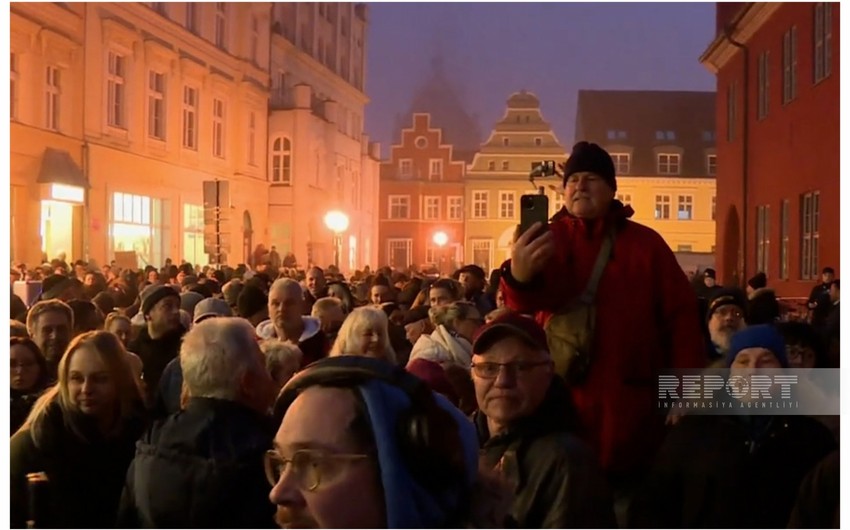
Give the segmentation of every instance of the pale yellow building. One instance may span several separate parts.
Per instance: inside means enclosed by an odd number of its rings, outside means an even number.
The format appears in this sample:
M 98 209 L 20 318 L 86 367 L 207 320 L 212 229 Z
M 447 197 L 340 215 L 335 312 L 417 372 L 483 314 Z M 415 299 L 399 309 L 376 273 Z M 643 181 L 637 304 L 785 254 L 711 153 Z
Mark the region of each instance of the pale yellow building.
M 330 210 L 340 210 L 348 216 L 350 225 L 341 238 L 340 269 L 350 271 L 368 265 L 377 267 L 379 147 L 363 133 L 363 119 L 368 99 L 364 92 L 367 15 L 366 5 L 346 3 L 275 3 L 273 10 L 269 154 L 269 240 L 283 254 L 292 251 L 301 263 L 313 263 L 325 267 L 334 261 L 334 235 L 322 219 Z
M 496 125 L 474 158 L 465 177 L 465 262 L 481 266 L 487 273 L 500 266 L 504 260 L 509 258 L 514 230 L 520 219 L 520 197 L 524 194 L 533 194 L 537 190 L 528 179 L 534 162 L 553 160 L 559 163 L 564 161 L 566 155 L 551 127 L 542 115 L 538 98 L 530 92 L 520 91 L 510 96 L 504 116 Z M 536 186 L 543 186 L 549 198 L 550 216 L 563 206 L 560 180 L 555 177 L 536 178 Z

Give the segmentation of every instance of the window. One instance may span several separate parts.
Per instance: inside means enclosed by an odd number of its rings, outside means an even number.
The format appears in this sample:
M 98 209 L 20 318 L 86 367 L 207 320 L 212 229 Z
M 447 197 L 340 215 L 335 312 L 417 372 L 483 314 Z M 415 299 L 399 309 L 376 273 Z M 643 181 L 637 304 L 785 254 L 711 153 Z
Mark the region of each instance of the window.
M 430 264 L 437 264 L 437 259 L 438 249 L 429 243 L 426 248 L 425 259 L 425 263 Z
M 507 147 L 508 146 L 510 145 L 510 139 L 506 137 L 505 136 L 502 140 L 503 146 Z
M 680 195 L 678 198 L 678 207 L 677 220 L 693 220 L 693 197 L 691 196 Z
M 480 266 L 484 271 L 491 271 L 492 253 L 492 240 L 472 240 L 472 256 L 473 264 Z
M 292 182 L 291 173 L 292 165 L 291 161 L 292 157 L 290 139 L 285 138 L 276 138 L 272 144 L 272 149 L 271 172 L 272 182 L 281 184 L 285 186 L 291 186 Z
M 429 175 L 431 179 L 438 178 L 442 178 L 443 160 L 441 159 L 430 159 L 430 170 Z
M 49 66 L 46 68 L 45 111 L 45 127 L 52 130 L 59 131 L 60 118 L 60 100 L 61 96 L 60 79 L 60 70 L 54 66 Z
M 258 62 L 259 38 L 259 22 L 257 16 L 251 16 L 251 59 L 256 65 Z
M 656 133 L 656 140 L 663 141 L 672 141 L 676 139 L 675 131 L 669 131 L 657 130 Z
M 552 198 L 550 202 L 552 210 L 551 215 L 555 214 L 562 210 L 564 206 L 564 198 L 562 193 L 556 192 Z
M 818 256 L 819 246 L 819 192 L 813 192 L 802 195 L 801 198 L 801 279 L 808 280 L 814 280 L 818 278 L 819 272 Z
M 658 154 L 658 173 L 664 175 L 676 175 L 680 173 L 680 155 L 676 154 Z
M 165 260 L 164 250 L 169 248 L 170 220 L 169 201 L 143 196 L 116 192 L 113 196 L 111 207 L 109 234 L 111 252 L 120 251 L 136 251 L 140 268 L 150 263 L 161 263 Z
M 666 219 L 670 219 L 670 204 L 671 200 L 670 196 L 666 195 L 656 195 L 655 202 L 655 219 L 658 220 Z
M 220 158 L 225 158 L 225 146 L 224 142 L 225 134 L 225 105 L 223 101 L 219 99 L 213 99 L 213 156 Z
M 17 59 L 19 58 L 13 51 L 10 55 L 10 118 L 15 119 L 17 118 L 18 108 L 18 92 L 19 72 Z
M 614 163 L 616 174 L 628 174 L 630 171 L 630 154 L 626 153 L 611 153 L 611 156 Z
M 621 194 L 617 194 L 616 199 L 625 205 L 630 204 L 632 200 L 632 199 L 630 194 L 625 194 L 619 193 Z
M 436 220 L 440 219 L 440 196 L 425 196 L 424 199 L 425 212 L 424 219 L 429 220 Z
M 542 146 L 542 138 L 538 137 L 535 137 L 534 140 L 534 144 L 537 148 L 538 147 Z
M 415 139 L 415 140 L 414 144 L 417 148 L 422 149 L 426 148 L 428 145 L 428 140 L 425 136 L 420 136 Z
M 149 71 L 148 98 L 148 132 L 149 136 L 165 141 L 166 130 L 165 123 L 166 118 L 165 109 L 165 75 L 154 71 Z
M 463 217 L 463 196 L 449 196 L 448 199 L 448 220 L 461 220 Z
M 226 3 L 216 3 L 215 26 L 215 45 L 219 48 L 226 51 L 227 49 L 227 14 L 226 10 L 227 8 Z
M 488 170 L 493 171 L 497 170 L 496 169 L 496 162 L 494 161 L 489 161 L 488 164 Z
M 204 217 L 203 206 L 199 205 L 184 204 L 183 215 L 183 253 L 182 258 L 190 263 L 197 264 L 203 264 L 208 263 L 209 257 L 204 251 Z
M 503 171 L 505 171 L 509 170 L 509 161 L 502 161 L 501 167 Z
M 711 220 L 714 221 L 716 220 L 716 205 L 717 203 L 716 196 L 712 196 L 711 203 Z
M 757 244 L 757 270 L 767 273 L 768 271 L 770 247 L 770 221 L 769 206 L 757 206 L 756 246 Z
M 107 92 L 107 122 L 109 126 L 127 129 L 125 108 L 126 98 L 125 94 L 126 72 L 125 57 L 114 52 L 109 52 L 108 57 Z
M 789 279 L 789 252 L 790 232 L 789 228 L 790 218 L 790 201 L 783 199 L 781 209 L 780 228 L 781 232 L 780 237 L 780 245 L 779 258 L 780 262 L 779 279 Z
M 735 140 L 737 116 L 737 82 L 733 82 L 728 85 L 727 90 L 727 100 L 726 102 L 727 106 L 727 141 L 731 142 Z
M 488 218 L 489 195 L 489 191 L 473 191 L 473 204 L 472 219 L 484 219 Z
M 197 146 L 198 132 L 197 128 L 198 106 L 198 89 L 188 86 L 184 86 L 182 115 L 183 119 L 183 147 L 188 149 L 197 150 Z
M 815 3 L 814 32 L 814 82 L 817 83 L 830 76 L 831 73 L 832 41 L 831 3 Z
M 391 195 L 389 198 L 389 219 L 408 219 L 410 216 L 410 209 L 409 205 L 410 201 L 410 196 L 403 196 Z
M 702 133 L 702 137 L 703 141 L 708 142 L 714 142 L 715 140 L 715 135 L 714 131 L 703 131 Z
M 248 133 L 248 163 L 251 165 L 256 165 L 255 151 L 256 125 L 256 115 L 253 111 L 249 114 Z
M 607 139 L 611 140 L 615 140 L 617 137 L 617 131 L 615 130 L 608 130 L 607 133 Z
M 515 215 L 515 192 L 509 191 L 501 191 L 499 194 L 499 219 L 514 219 Z
M 767 117 L 769 109 L 769 52 L 766 51 L 758 56 L 758 91 L 757 114 L 757 119 L 763 119 Z
M 192 2 L 186 2 L 186 28 L 191 32 L 197 34 L 198 32 L 198 8 L 199 4 Z
M 411 159 L 401 159 L 399 162 L 400 173 L 401 177 L 410 178 L 413 174 L 413 165 Z
M 406 269 L 410 266 L 412 259 L 412 239 L 388 239 L 388 247 L 389 265 L 398 269 Z
M 709 154 L 706 158 L 706 167 L 708 175 L 716 175 L 717 163 L 717 156 L 714 154 Z
M 688 244 L 680 244 L 678 245 L 677 246 L 677 252 L 693 252 L 693 248 L 692 245 Z
M 783 34 L 783 105 L 795 100 L 797 93 L 797 29 L 795 25 Z

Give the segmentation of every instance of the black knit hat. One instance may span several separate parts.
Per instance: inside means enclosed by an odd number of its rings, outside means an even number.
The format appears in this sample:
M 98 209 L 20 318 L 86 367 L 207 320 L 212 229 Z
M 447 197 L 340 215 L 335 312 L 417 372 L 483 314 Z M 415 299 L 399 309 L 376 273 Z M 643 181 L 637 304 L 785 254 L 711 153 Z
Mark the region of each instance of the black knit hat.
M 167 297 L 172 296 L 180 300 L 180 295 L 172 286 L 154 284 L 147 287 L 141 292 L 141 307 L 143 316 L 147 316 L 151 309 L 161 300 Z
M 569 176 L 578 172 L 591 172 L 599 175 L 615 192 L 617 188 L 615 172 L 615 167 L 612 159 L 608 153 L 597 144 L 584 141 L 578 143 L 573 147 L 572 152 L 563 168 L 564 184 Z
M 710 320 L 714 312 L 721 307 L 727 305 L 734 305 L 740 308 L 742 313 L 745 313 L 747 308 L 747 300 L 745 294 L 739 289 L 733 288 L 719 289 L 710 299 L 706 315 L 706 320 Z
M 767 278 L 765 272 L 760 272 L 748 280 L 747 284 L 753 289 L 758 289 L 767 287 Z
M 268 303 L 268 297 L 261 289 L 256 286 L 249 283 L 243 287 L 237 298 L 237 310 L 239 315 L 243 318 L 250 318 L 264 309 Z

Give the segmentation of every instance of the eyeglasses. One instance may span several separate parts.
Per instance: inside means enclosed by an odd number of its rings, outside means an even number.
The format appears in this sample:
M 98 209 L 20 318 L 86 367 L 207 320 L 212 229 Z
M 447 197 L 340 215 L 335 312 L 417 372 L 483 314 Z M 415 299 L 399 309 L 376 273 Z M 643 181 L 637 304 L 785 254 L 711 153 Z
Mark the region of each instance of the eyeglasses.
M 483 362 L 471 364 L 473 374 L 484 379 L 493 379 L 498 377 L 502 367 L 506 368 L 512 375 L 522 376 L 528 374 L 534 369 L 538 367 L 551 364 L 551 361 L 541 361 L 537 362 L 527 361 L 516 361 L 509 363 Z
M 281 457 L 276 450 L 268 450 L 264 456 L 264 466 L 267 480 L 274 487 L 280 480 L 283 475 L 289 468 L 293 474 L 300 489 L 308 491 L 315 491 L 320 485 L 323 479 L 331 480 L 336 476 L 351 462 L 368 459 L 371 455 L 363 454 L 331 454 L 320 451 L 310 450 L 298 450 L 289 459 Z
M 717 309 L 714 313 L 723 318 L 732 317 L 738 319 L 743 318 L 743 314 L 741 310 L 733 307 L 722 307 Z

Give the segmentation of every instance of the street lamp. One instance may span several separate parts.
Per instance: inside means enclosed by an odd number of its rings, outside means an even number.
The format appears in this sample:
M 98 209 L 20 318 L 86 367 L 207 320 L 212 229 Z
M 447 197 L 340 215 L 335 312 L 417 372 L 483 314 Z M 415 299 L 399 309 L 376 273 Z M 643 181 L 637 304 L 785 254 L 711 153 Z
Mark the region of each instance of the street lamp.
M 439 250 L 438 252 L 439 258 L 437 263 L 439 274 L 442 275 L 443 273 L 443 262 L 445 258 L 443 250 L 449 239 L 447 234 L 443 231 L 439 231 L 433 234 L 433 241 L 437 246 Z
M 340 256 L 342 252 L 342 233 L 348 229 L 349 225 L 349 219 L 347 215 L 341 211 L 336 210 L 332 210 L 325 215 L 324 220 L 325 226 L 334 233 L 334 264 L 337 269 L 339 269 Z

